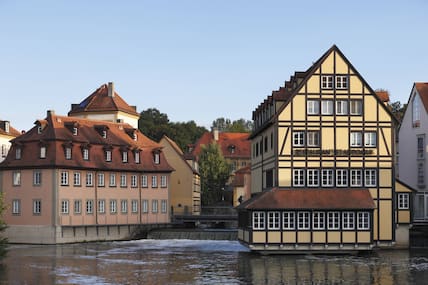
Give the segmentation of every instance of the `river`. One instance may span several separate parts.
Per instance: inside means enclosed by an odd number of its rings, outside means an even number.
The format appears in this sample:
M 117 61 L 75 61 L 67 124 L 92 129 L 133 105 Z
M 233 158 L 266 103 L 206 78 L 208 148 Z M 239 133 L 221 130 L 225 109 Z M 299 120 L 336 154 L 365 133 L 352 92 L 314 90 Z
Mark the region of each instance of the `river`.
M 0 266 L 0 284 L 41 284 L 45 285 L 58 284 L 187 284 L 380 284 L 428 284 L 428 250 L 390 250 L 380 251 L 365 255 L 352 256 L 346 255 L 277 255 L 265 256 L 249 252 L 246 248 L 234 241 L 156 240 L 138 240 L 132 241 L 55 245 L 14 245 L 10 246 L 8 254 Z

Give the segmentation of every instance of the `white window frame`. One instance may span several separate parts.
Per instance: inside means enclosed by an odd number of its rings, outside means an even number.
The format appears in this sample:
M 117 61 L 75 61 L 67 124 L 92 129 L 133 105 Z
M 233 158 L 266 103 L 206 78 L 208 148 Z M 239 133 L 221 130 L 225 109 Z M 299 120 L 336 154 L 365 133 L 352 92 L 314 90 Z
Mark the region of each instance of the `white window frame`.
M 69 214 L 69 201 L 67 200 L 62 200 L 61 203 L 61 214 Z
M 89 160 L 89 149 L 87 148 L 83 148 L 82 151 L 83 160 Z
M 348 115 L 348 101 L 344 100 L 337 100 L 336 103 L 336 115 Z
M 21 172 L 19 171 L 13 171 L 12 174 L 12 182 L 13 186 L 20 186 L 21 184 Z
M 265 212 L 261 211 L 254 211 L 252 214 L 252 226 L 253 230 L 264 230 L 266 225 L 265 216 Z
M 40 186 L 42 182 L 42 172 L 39 170 L 35 170 L 33 173 L 33 185 L 36 186 Z
M 317 100 L 307 100 L 307 114 L 310 115 L 319 115 L 320 111 L 319 105 L 319 101 Z
M 42 201 L 40 199 L 36 199 L 34 200 L 33 201 L 33 215 L 41 215 L 42 211 Z
M 318 187 L 319 185 L 319 170 L 317 169 L 308 169 L 307 172 L 307 186 L 310 187 Z
M 362 141 L 362 132 L 350 132 L 350 146 L 353 147 L 362 147 L 363 142 Z
M 72 148 L 70 147 L 65 147 L 65 159 L 67 160 L 71 160 L 72 158 Z
M 332 100 L 322 100 L 321 103 L 321 114 L 324 115 L 333 115 L 334 113 L 334 101 Z
M 280 212 L 278 211 L 269 211 L 268 214 L 268 229 L 271 230 L 279 230 L 280 228 Z
M 105 177 L 104 173 L 98 173 L 98 179 L 97 183 L 99 187 L 105 187 Z
M 74 214 L 81 214 L 82 206 L 82 201 L 80 200 L 74 200 Z
M 377 173 L 376 169 L 365 169 L 364 172 L 364 182 L 365 187 L 376 187 L 377 185 Z
M 94 200 L 90 199 L 88 200 L 86 200 L 86 213 L 89 214 L 93 214 L 93 212 Z
M 131 212 L 134 213 L 138 213 L 138 200 L 133 199 L 132 201 L 131 199 Z
M 405 210 L 409 209 L 410 205 L 409 194 L 407 193 L 398 193 L 398 209 Z
M 336 89 L 343 90 L 348 89 L 348 76 L 346 75 L 336 75 L 335 82 Z
M 73 185 L 76 186 L 81 186 L 81 173 L 79 172 L 74 172 L 73 175 Z
M 350 116 L 351 115 L 362 115 L 362 100 L 350 100 L 349 105 Z
M 299 211 L 297 216 L 298 216 L 297 222 L 298 230 L 309 230 L 310 228 L 310 212 L 308 211 Z
M 321 77 L 321 89 L 333 89 L 333 75 L 324 75 L 322 76 Z
M 143 199 L 145 200 L 142 200 L 142 213 L 148 213 L 149 211 L 149 203 L 148 205 L 149 201 L 147 199 Z
M 295 222 L 295 212 L 288 211 L 284 211 L 286 212 L 283 212 L 283 229 L 286 230 L 294 230 L 296 225 Z
M 161 213 L 167 213 L 167 200 L 161 200 Z
M 160 164 L 160 154 L 159 153 L 155 153 L 154 156 L 154 163 L 156 164 Z
M 121 213 L 124 214 L 128 213 L 128 200 L 121 200 Z
M 293 169 L 293 186 L 298 187 L 304 187 L 305 185 L 305 170 L 303 169 Z
M 368 212 L 358 212 L 357 215 L 357 229 L 360 230 L 369 230 L 370 228 L 370 213 Z
M 87 172 L 86 175 L 86 186 L 90 186 L 90 187 L 94 185 L 93 177 L 93 173 L 91 172 Z
M 128 161 L 128 152 L 126 151 L 122 151 L 122 161 L 123 163 L 127 163 Z
M 40 149 L 40 158 L 44 159 L 45 158 L 46 158 L 47 149 L 46 146 L 41 146 Z
M 151 187 L 153 188 L 157 188 L 158 186 L 157 181 L 157 177 L 156 175 L 152 175 L 152 180 Z
M 325 228 L 325 213 L 320 211 L 314 211 L 312 215 L 312 225 L 314 230 L 324 230 Z
M 328 212 L 327 215 L 327 222 L 328 230 L 336 230 L 340 229 L 340 212 L 336 211 L 332 212 Z
M 69 184 L 68 175 L 68 171 L 61 171 L 60 178 L 61 187 L 62 186 L 68 186 Z
M 20 215 L 21 213 L 21 200 L 19 199 L 16 199 L 12 200 L 12 214 L 15 215 Z
M 348 171 L 345 169 L 337 169 L 336 172 L 336 186 L 339 187 L 347 187 L 348 185 Z
M 376 147 L 377 143 L 377 133 L 375 132 L 365 132 L 364 137 L 364 146 L 367 147 Z
M 142 175 L 141 178 L 141 187 L 143 188 L 147 188 L 148 186 L 148 179 L 147 175 Z
M 116 187 L 116 174 L 114 173 L 110 173 L 109 178 L 109 186 L 112 187 Z
M 126 174 L 123 174 L 123 172 L 120 176 L 120 187 L 127 187 L 127 178 Z
M 104 214 L 105 212 L 105 201 L 104 199 L 100 199 L 99 201 L 98 199 L 98 211 L 100 214 Z
M 154 199 L 152 201 L 152 213 L 158 213 L 158 200 Z
M 166 175 L 162 175 L 161 178 L 161 188 L 166 188 L 167 186 L 167 177 Z
M 139 151 L 135 151 L 134 154 L 134 160 L 136 164 L 139 164 L 140 162 L 140 153 Z
M 112 151 L 110 150 L 106 150 L 105 153 L 105 158 L 107 162 L 111 162 L 112 160 Z
M 320 143 L 320 132 L 318 131 L 308 131 L 307 134 L 307 146 L 310 147 L 319 147 Z
M 137 175 L 131 175 L 131 187 L 133 188 L 137 188 L 138 186 L 138 180 Z
M 20 160 L 22 157 L 22 149 L 20 147 L 16 147 L 15 152 L 15 158 L 16 160 Z
M 350 172 L 350 186 L 353 187 L 360 187 L 364 184 L 362 182 L 363 180 L 363 173 L 362 169 L 351 169 Z
M 321 179 L 322 187 L 330 187 L 334 186 L 334 170 L 332 169 L 322 169 L 321 173 L 322 178 Z
M 345 230 L 354 230 L 355 228 L 355 214 L 354 212 L 346 211 L 344 212 L 342 212 L 342 229 Z
M 110 208 L 110 213 L 112 214 L 116 214 L 117 212 L 117 200 L 113 199 L 112 198 L 109 202 Z
M 294 131 L 293 134 L 293 146 L 297 147 L 301 147 L 305 146 L 305 132 L 303 131 Z

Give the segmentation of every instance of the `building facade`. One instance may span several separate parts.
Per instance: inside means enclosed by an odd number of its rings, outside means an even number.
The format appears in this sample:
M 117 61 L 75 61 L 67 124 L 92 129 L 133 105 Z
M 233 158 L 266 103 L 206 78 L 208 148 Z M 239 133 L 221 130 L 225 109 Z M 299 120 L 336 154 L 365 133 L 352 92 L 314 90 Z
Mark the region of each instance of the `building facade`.
M 254 250 L 271 252 L 322 251 L 351 251 L 370 250 L 375 247 L 392 247 L 396 245 L 397 231 L 402 230 L 408 234 L 409 223 L 397 223 L 397 197 L 394 165 L 395 143 L 395 119 L 387 107 L 337 47 L 333 46 L 305 72 L 297 72 L 278 90 L 261 103 L 253 113 L 255 129 L 250 138 L 252 143 L 251 186 L 254 197 L 239 206 L 239 240 Z M 411 212 L 408 204 L 402 211 Z
M 0 121 L 0 148 L 1 146 L 0 153 L 0 163 L 5 159 L 9 150 L 10 146 L 10 140 L 20 135 L 20 132 L 15 129 L 11 126 L 9 121 L 1 120 Z
M 416 190 L 414 200 L 414 221 L 428 221 L 428 189 L 427 187 L 428 171 L 426 160 L 427 160 L 427 146 L 428 122 L 428 83 L 416 82 L 413 86 L 408 101 L 406 110 L 399 128 L 398 138 L 397 165 L 398 175 L 399 179 L 411 187 Z
M 173 140 L 166 136 L 164 136 L 159 143 L 163 148 L 163 151 L 168 162 L 175 170 L 171 175 L 169 184 L 170 192 L 170 203 L 172 210 L 172 214 L 185 215 L 199 215 L 201 211 L 201 191 L 200 176 L 197 167 L 197 162 L 191 161 L 186 161 L 184 154 L 178 145 Z

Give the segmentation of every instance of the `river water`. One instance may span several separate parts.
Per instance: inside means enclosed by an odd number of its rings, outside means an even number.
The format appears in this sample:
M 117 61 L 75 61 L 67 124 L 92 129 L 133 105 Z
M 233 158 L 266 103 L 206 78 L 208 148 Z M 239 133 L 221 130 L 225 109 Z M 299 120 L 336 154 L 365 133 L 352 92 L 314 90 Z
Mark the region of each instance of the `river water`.
M 277 255 L 265 256 L 249 252 L 246 248 L 234 241 L 156 240 L 140 240 L 134 241 L 72 244 L 52 246 L 18 245 L 10 246 L 8 254 L 0 266 L 0 284 L 110 284 L 284 284 L 428 284 L 428 250 L 391 250 L 356 256 L 340 255 L 315 256 L 311 255 Z

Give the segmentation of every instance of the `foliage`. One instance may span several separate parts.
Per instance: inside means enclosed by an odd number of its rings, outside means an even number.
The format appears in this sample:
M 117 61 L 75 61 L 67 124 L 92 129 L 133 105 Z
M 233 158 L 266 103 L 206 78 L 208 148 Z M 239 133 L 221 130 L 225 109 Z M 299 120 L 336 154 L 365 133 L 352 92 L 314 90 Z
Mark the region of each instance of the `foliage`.
M 407 104 L 403 104 L 402 106 L 400 101 L 397 101 L 390 104 L 389 107 L 391 111 L 395 116 L 398 120 L 400 123 L 402 120 L 407 107 Z
M 158 141 L 165 135 L 166 135 L 177 143 L 183 151 L 186 149 L 187 145 L 192 144 L 207 131 L 204 127 L 198 126 L 194 121 L 182 122 L 170 122 L 167 115 L 154 108 L 150 108 L 140 113 L 139 124 L 139 130 L 148 137 L 153 140 Z
M 212 205 L 220 201 L 227 181 L 229 177 L 231 166 L 227 162 L 223 156 L 220 149 L 219 145 L 215 143 L 210 143 L 212 144 L 202 146 L 201 152 L 199 156 L 199 170 L 201 178 L 201 197 L 202 205 Z
M 221 117 L 222 118 L 217 118 L 212 124 L 212 128 L 216 128 L 220 131 L 229 132 L 251 132 L 253 128 L 253 122 L 242 118 L 237 120 L 232 121 L 229 119 Z
M 3 198 L 3 193 L 0 192 L 0 233 L 5 231 L 4 230 L 8 227 L 7 226 L 2 217 L 3 217 L 3 213 L 6 209 Z M 0 235 L 0 258 L 2 258 L 6 255 L 7 251 L 7 245 L 8 241 L 7 238 L 1 237 Z

